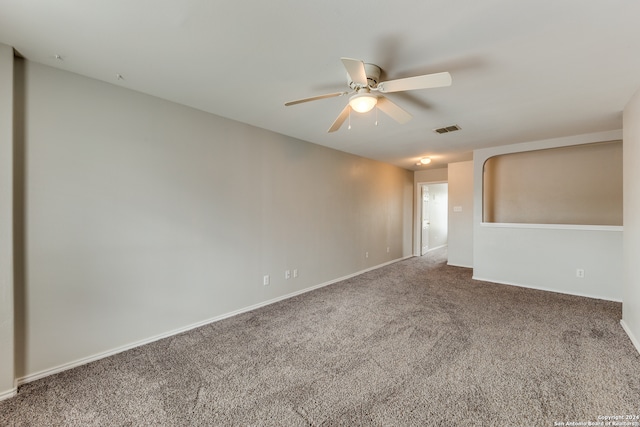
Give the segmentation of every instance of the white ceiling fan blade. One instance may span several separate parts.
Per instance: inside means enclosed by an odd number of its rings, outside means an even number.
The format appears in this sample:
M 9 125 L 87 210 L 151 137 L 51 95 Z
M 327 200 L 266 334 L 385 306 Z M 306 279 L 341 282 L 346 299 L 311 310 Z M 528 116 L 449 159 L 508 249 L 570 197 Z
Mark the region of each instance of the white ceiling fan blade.
M 349 116 L 351 106 L 348 103 L 345 107 L 328 130 L 327 132 L 329 133 L 337 131 L 342 125 Z
M 379 97 L 377 101 L 377 108 L 392 118 L 396 121 L 401 124 L 407 123 L 412 117 L 412 115 L 388 99 L 384 97 Z
M 350 92 L 337 92 L 335 93 L 327 94 L 296 100 L 285 103 L 285 106 L 290 106 L 298 104 L 317 100 L 329 98 L 333 97 L 342 96 L 347 94 Z
M 377 88 L 380 92 L 385 93 L 414 90 L 419 89 L 424 89 L 448 86 L 452 85 L 452 80 L 451 76 L 447 71 L 439 73 L 424 75 L 382 82 L 378 84 Z
M 368 85 L 364 62 L 360 60 L 350 58 L 342 57 L 341 60 L 353 82 L 359 85 L 364 86 Z

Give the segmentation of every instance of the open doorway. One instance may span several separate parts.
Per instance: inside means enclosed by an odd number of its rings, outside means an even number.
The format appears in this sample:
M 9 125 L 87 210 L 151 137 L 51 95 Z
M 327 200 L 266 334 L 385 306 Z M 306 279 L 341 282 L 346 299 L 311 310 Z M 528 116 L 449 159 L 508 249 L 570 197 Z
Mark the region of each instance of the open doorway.
M 436 183 L 434 184 L 421 184 L 419 189 L 420 195 L 420 255 L 424 255 L 430 251 L 446 246 L 448 242 L 448 183 Z

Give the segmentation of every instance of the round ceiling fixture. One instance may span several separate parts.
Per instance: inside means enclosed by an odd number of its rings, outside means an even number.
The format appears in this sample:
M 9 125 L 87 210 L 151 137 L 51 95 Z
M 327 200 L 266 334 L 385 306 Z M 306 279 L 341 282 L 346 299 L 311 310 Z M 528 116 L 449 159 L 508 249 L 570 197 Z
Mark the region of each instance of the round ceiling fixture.
M 377 103 L 377 97 L 374 96 L 367 92 L 365 93 L 359 93 L 352 96 L 349 101 L 349 104 L 354 111 L 361 113 L 365 113 L 370 111 L 374 108 Z
M 432 160 L 428 157 L 423 157 L 425 158 L 421 158 L 420 160 L 416 165 L 420 166 L 430 164 Z

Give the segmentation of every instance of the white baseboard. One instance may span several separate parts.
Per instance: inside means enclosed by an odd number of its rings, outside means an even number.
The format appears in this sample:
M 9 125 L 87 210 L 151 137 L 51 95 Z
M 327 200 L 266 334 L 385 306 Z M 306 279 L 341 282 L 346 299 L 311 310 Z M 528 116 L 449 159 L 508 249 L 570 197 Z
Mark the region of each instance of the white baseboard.
M 472 266 L 466 265 L 454 263 L 448 262 L 447 265 L 450 266 L 459 267 L 468 268 L 472 269 L 474 267 Z
M 15 388 L 2 392 L 0 392 L 0 401 L 8 399 L 13 397 L 17 395 L 17 387 L 13 387 Z
M 21 385 L 83 365 L 138 347 L 191 330 L 231 317 L 263 307 L 302 294 L 327 286 L 394 263 L 414 257 L 410 255 L 387 262 L 335 279 L 272 299 L 246 307 L 180 328 L 176 329 L 122 346 L 103 352 L 79 359 L 54 367 L 37 372 L 17 379 L 17 386 Z M 18 389 L 0 394 L 0 401 L 6 393 L 8 398 L 13 397 Z
M 624 331 L 626 332 L 635 348 L 640 354 L 640 342 L 631 331 L 631 330 L 628 326 L 624 321 L 625 320 L 621 320 L 620 323 Z
M 487 282 L 504 285 L 513 286 L 524 288 L 544 291 L 570 295 L 590 298 L 621 303 L 622 301 L 618 299 L 611 298 L 598 295 L 594 295 L 576 292 L 572 292 L 561 290 L 549 288 L 539 287 L 509 282 L 503 281 L 497 281 L 497 280 L 478 277 L 474 275 L 472 278 L 474 280 Z

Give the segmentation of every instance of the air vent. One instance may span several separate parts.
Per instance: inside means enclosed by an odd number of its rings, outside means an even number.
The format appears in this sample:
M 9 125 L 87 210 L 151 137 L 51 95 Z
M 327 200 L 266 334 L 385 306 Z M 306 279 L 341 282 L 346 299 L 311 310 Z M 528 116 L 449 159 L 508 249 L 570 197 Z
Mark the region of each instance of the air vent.
M 433 129 L 434 132 L 439 134 L 443 134 L 460 130 L 461 129 L 459 125 L 455 124 L 457 125 L 453 125 L 445 127 Z

